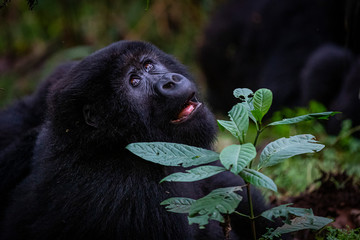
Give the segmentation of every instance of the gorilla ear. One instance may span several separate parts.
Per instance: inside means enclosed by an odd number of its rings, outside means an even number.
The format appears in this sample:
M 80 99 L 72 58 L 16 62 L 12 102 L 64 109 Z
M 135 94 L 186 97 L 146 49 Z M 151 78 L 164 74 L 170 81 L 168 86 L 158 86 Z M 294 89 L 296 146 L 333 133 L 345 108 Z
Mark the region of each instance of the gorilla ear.
M 83 110 L 83 114 L 85 121 L 88 125 L 93 127 L 98 128 L 98 121 L 96 115 L 93 114 L 93 110 L 90 105 L 84 105 Z

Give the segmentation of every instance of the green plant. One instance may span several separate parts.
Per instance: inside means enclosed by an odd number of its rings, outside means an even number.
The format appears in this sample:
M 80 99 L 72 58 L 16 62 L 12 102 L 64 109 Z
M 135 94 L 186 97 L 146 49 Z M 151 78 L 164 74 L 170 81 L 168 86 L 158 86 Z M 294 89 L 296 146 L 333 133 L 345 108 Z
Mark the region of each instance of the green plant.
M 360 140 L 351 135 L 360 129 L 360 126 L 352 126 L 350 119 L 342 121 L 342 128 L 337 136 L 329 135 L 326 131 L 324 125 L 321 121 L 309 121 L 291 125 L 280 125 L 267 130 L 262 134 L 259 142 L 259 146 L 263 146 L 267 144 L 269 140 L 276 139 L 282 136 L 296 135 L 310 130 L 317 138 L 320 142 L 327 146 L 323 150 L 316 154 L 298 155 L 280 164 L 264 169 L 263 173 L 268 176 L 277 183 L 278 189 L 277 193 L 266 190 L 262 192 L 267 196 L 273 195 L 282 198 L 289 196 L 295 196 L 306 191 L 310 191 L 320 186 L 319 179 L 322 177 L 324 172 L 330 174 L 339 174 L 346 173 L 350 178 L 354 180 L 354 184 L 358 184 L 360 177 L 360 170 L 358 166 L 358 160 L 360 157 Z M 289 118 L 311 112 L 315 112 L 326 111 L 326 108 L 318 102 L 311 101 L 308 107 L 294 108 L 292 109 L 286 108 L 273 114 L 270 121 L 278 121 L 285 117 Z M 303 169 L 302 174 L 299 174 L 298 168 Z M 223 137 L 219 140 L 223 142 Z
M 189 224 L 197 223 L 201 229 L 212 219 L 223 223 L 230 224 L 225 218 L 230 214 L 238 214 L 249 219 L 252 224 L 253 239 L 256 239 L 255 218 L 262 217 L 272 220 L 279 217 L 283 219 L 284 225 L 268 232 L 262 238 L 269 239 L 287 233 L 304 229 L 319 229 L 331 222 L 331 219 L 315 216 L 311 209 L 302 209 L 283 205 L 267 210 L 258 216 L 254 215 L 250 191 L 251 185 L 268 189 L 277 192 L 277 187 L 273 180 L 260 172 L 265 168 L 278 164 L 291 157 L 302 154 L 317 152 L 323 149 L 324 145 L 318 143 L 312 135 L 308 134 L 297 135 L 286 138 L 281 138 L 270 143 L 258 154 L 255 147 L 260 135 L 266 128 L 279 125 L 292 124 L 314 119 L 326 119 L 337 112 L 331 112 L 313 113 L 273 122 L 264 126 L 262 120 L 272 104 L 272 92 L 267 89 L 260 89 L 253 93 L 249 88 L 234 89 L 234 96 L 240 99 L 240 103 L 236 104 L 229 112 L 230 121 L 218 120 L 219 127 L 228 131 L 237 139 L 239 144 L 227 146 L 219 153 L 209 150 L 181 144 L 158 142 L 133 143 L 128 145 L 127 149 L 145 160 L 167 166 L 176 166 L 191 167 L 202 165 L 183 172 L 173 173 L 160 181 L 166 181 L 189 182 L 201 180 L 225 171 L 229 171 L 242 177 L 246 184 L 241 186 L 215 189 L 208 195 L 196 200 L 188 198 L 176 197 L 163 201 L 160 205 L 166 205 L 166 209 L 171 212 L 188 214 Z M 248 195 L 250 215 L 237 212 L 236 208 L 243 198 L 237 193 L 245 187 Z M 256 125 L 256 134 L 252 142 L 247 141 L 250 119 Z M 204 165 L 218 160 L 221 162 L 222 166 Z
M 354 229 L 338 229 L 331 227 L 327 227 L 325 228 L 317 234 L 316 239 L 317 240 L 360 240 L 360 228 Z

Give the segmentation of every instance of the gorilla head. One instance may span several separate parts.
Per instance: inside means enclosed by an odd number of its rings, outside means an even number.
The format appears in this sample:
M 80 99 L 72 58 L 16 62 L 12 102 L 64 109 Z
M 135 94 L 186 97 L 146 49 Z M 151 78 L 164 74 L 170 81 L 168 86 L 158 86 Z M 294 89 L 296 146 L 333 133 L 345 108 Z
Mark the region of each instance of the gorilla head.
M 49 121 L 59 136 L 67 136 L 70 141 L 89 144 L 93 147 L 107 149 L 115 144 L 119 147 L 134 141 L 163 141 L 184 143 L 208 148 L 213 140 L 215 133 L 215 121 L 213 116 L 205 106 L 198 101 L 197 89 L 185 67 L 170 56 L 162 52 L 152 45 L 144 42 L 136 42 L 122 41 L 113 44 L 91 55 L 72 67 L 66 77 L 51 89 L 51 95 L 49 99 L 50 113 Z

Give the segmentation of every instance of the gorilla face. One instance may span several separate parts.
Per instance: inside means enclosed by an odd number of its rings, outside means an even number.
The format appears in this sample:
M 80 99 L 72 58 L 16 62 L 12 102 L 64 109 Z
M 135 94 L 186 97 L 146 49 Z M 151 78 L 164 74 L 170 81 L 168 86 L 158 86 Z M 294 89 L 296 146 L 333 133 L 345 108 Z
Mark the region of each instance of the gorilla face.
M 195 84 L 182 74 L 183 71 L 169 70 L 159 58 L 158 54 L 148 53 L 146 54 L 138 54 L 130 59 L 132 60 L 126 63 L 121 72 L 123 72 L 120 77 L 121 85 L 126 86 L 127 98 L 131 100 L 128 105 L 136 105 L 136 109 L 142 109 L 142 111 L 136 110 L 137 114 L 145 119 L 157 119 L 164 123 L 179 124 L 183 123 L 190 119 L 198 110 L 202 104 L 196 100 L 196 96 L 197 90 Z
M 74 134 L 83 140 L 79 142 L 88 142 L 105 143 L 109 146 L 109 141 L 124 145 L 131 142 L 140 141 L 164 141 L 185 143 L 197 146 L 209 148 L 214 137 L 216 129 L 214 117 L 199 99 L 197 88 L 184 66 L 171 57 L 150 44 L 141 42 L 135 42 L 121 41 L 96 52 L 75 65 L 67 76 L 55 86 L 49 99 L 51 121 L 54 126 L 64 126 L 58 133 Z

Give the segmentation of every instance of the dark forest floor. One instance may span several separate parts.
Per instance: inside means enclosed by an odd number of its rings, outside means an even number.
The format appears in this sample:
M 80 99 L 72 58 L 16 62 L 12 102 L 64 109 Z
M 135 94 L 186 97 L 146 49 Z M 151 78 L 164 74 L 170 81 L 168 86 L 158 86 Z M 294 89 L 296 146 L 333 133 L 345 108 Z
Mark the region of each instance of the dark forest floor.
M 312 208 L 315 215 L 319 216 L 328 217 L 335 220 L 329 225 L 340 229 L 345 229 L 349 228 L 352 229 L 360 227 L 360 182 L 355 183 L 353 179 L 345 174 L 333 174 L 323 173 L 322 177 L 317 180 L 321 182 L 320 187 L 313 191 L 304 193 L 298 196 L 289 198 L 282 200 L 276 200 L 276 204 L 293 203 L 293 207 Z M 295 239 L 302 240 L 309 240 L 314 239 L 315 234 L 308 230 L 299 232 L 295 235 Z

